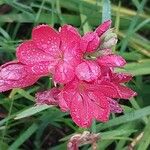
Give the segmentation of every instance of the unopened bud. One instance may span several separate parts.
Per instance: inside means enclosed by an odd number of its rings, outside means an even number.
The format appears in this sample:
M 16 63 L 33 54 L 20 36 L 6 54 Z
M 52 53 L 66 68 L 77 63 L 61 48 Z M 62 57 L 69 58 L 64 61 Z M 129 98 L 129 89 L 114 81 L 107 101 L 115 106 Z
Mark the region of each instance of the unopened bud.
M 118 41 L 117 38 L 115 38 L 115 37 L 110 39 L 107 41 L 103 41 L 105 42 L 100 45 L 100 49 L 108 49 L 115 45 L 116 45 L 117 41 Z
M 116 45 L 117 41 L 117 35 L 118 34 L 114 33 L 114 28 L 109 29 L 107 32 L 106 32 L 100 37 L 101 39 L 101 43 L 99 49 L 100 50 L 105 49 L 109 49 L 113 46 Z

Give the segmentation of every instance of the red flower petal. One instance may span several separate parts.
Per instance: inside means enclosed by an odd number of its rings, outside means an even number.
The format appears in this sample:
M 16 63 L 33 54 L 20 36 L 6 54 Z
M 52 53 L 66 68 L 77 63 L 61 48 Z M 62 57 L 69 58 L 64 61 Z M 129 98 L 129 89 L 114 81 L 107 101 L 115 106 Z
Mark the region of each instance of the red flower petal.
M 7 63 L 7 65 L 3 65 L 3 67 L 1 67 L 0 72 L 0 91 L 5 91 L 9 90 L 13 88 L 21 88 L 32 85 L 33 84 L 39 79 L 39 76 L 33 75 L 30 67 L 27 66 L 20 63 L 17 63 L 13 62 L 11 63 Z
M 74 49 L 75 44 L 78 48 L 79 46 L 80 38 L 81 38 L 79 33 L 78 33 L 77 29 L 73 27 L 70 25 L 64 25 L 60 30 L 60 35 L 59 33 L 61 40 L 61 51 L 63 51 L 63 52 L 70 49 L 70 48 Z
M 58 95 L 60 92 L 60 90 L 56 88 L 52 88 L 52 89 L 42 92 L 40 92 L 36 93 L 36 100 L 37 104 L 41 104 L 54 105 L 58 105 Z
M 96 92 L 89 92 L 88 95 L 90 99 L 90 100 L 92 103 L 90 107 L 91 107 L 91 108 L 90 112 L 91 110 L 93 114 L 95 118 L 96 119 L 100 121 L 104 122 L 108 121 L 110 113 L 110 109 L 109 102 L 108 102 L 106 97 L 100 92 L 94 91 Z M 93 111 L 92 111 L 92 107 L 93 107 Z
M 37 27 L 33 29 L 32 34 L 32 38 L 35 43 L 39 49 L 44 50 L 46 52 L 51 54 L 52 55 L 58 54 L 60 50 L 59 51 L 60 41 L 59 34 L 54 29 L 47 25 L 41 25 L 37 26 Z
M 47 54 L 43 51 L 38 48 L 37 47 L 34 43 L 33 41 L 27 41 L 23 43 L 17 48 L 17 52 L 16 54 L 19 61 L 25 64 L 30 65 L 41 62 L 49 61 L 53 58 L 51 56 Z
M 65 62 L 61 62 L 56 66 L 54 76 L 54 81 L 60 83 L 67 83 L 71 81 L 74 77 L 75 76 L 74 71 L 75 68 L 71 66 L 69 66 L 71 65 Z
M 68 101 L 68 95 L 69 97 L 68 93 L 65 93 L 66 92 L 62 90 L 59 94 L 58 97 L 59 103 L 59 107 L 60 107 L 62 111 L 66 112 L 69 111 L 70 107 L 69 109 Z M 65 97 L 65 94 L 66 94 L 67 97 Z
M 50 64 L 50 62 L 40 62 L 31 66 L 32 73 L 39 76 L 46 76 L 50 74 L 49 68 Z
M 96 30 L 95 30 L 98 35 L 99 36 L 100 36 L 110 28 L 111 24 L 111 20 L 108 20 L 106 21 L 96 28 Z
M 136 92 L 135 92 L 132 90 L 126 87 L 121 85 L 118 83 L 114 83 L 107 81 L 101 81 L 103 82 L 98 84 L 101 84 L 98 86 L 101 86 L 101 90 L 104 94 L 105 95 L 108 97 L 115 98 L 129 99 L 134 96 L 136 96 Z M 110 90 L 112 90 L 113 88 L 114 92 L 112 91 L 107 90 L 108 87 L 110 87 Z
M 117 98 L 128 99 L 129 99 L 137 95 L 137 93 L 127 87 L 120 85 L 116 85 L 118 91 L 119 97 Z
M 75 44 L 72 48 L 72 45 L 68 45 L 68 49 L 65 50 L 63 54 L 63 58 L 61 59 L 63 59 L 63 63 L 68 63 L 70 66 L 75 68 L 81 61 L 82 57 L 82 54 L 79 49 L 78 44 Z
M 85 127 L 89 127 L 91 125 L 92 121 L 92 115 L 93 115 L 91 111 L 91 105 L 89 105 L 89 100 L 88 100 L 86 95 L 83 95 L 85 96 L 79 94 L 78 92 L 77 94 L 76 94 L 72 97 L 72 101 L 70 109 L 71 115 L 72 118 L 75 123 L 79 126 L 84 128 Z
M 112 79 L 112 82 L 122 83 L 130 81 L 132 79 L 132 75 L 131 74 L 121 73 L 113 73 L 112 76 L 111 81 Z
M 97 91 L 99 89 L 101 92 L 102 93 L 106 96 L 109 97 L 113 98 L 117 98 L 118 96 L 118 92 L 116 88 L 113 88 L 115 87 L 110 84 L 103 83 L 103 84 L 96 86 L 98 87 Z
M 80 45 L 80 47 L 83 52 L 91 52 L 97 49 L 100 43 L 100 39 L 97 34 L 96 32 L 90 32 L 86 34 L 82 37 Z
M 25 69 L 24 65 L 19 64 L 12 62 L 13 63 L 9 62 L 11 63 L 7 63 L 7 65 L 3 65 L 0 70 L 0 78 L 4 80 L 14 80 L 12 81 L 18 80 L 22 78 L 26 77 L 27 73 L 26 75 L 26 71 L 24 71 Z
M 107 56 L 103 56 L 101 57 L 97 60 L 100 65 L 111 67 L 121 67 L 125 65 L 126 63 L 126 62 L 121 56 L 115 55 L 105 55 Z
M 79 79 L 82 80 L 88 81 L 88 82 L 98 79 L 99 75 L 100 77 L 101 72 L 100 68 L 96 62 L 92 61 L 86 61 L 84 62 L 83 62 L 76 67 L 76 74 Z

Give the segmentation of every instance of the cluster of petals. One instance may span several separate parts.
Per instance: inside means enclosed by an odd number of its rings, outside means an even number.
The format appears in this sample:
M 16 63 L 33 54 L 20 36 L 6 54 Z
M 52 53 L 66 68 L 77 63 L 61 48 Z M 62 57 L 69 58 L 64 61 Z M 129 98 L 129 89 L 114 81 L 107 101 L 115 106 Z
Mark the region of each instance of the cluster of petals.
M 21 88 L 29 86 L 35 83 L 41 76 L 52 76 L 54 82 L 58 83 L 60 85 L 57 89 L 56 87 L 46 91 L 37 93 L 36 98 L 38 104 L 59 105 L 62 111 L 69 111 L 73 120 L 79 127 L 89 127 L 91 124 L 93 119 L 104 122 L 108 120 L 110 113 L 118 113 L 122 112 L 122 108 L 118 103 L 116 99 L 128 99 L 136 95 L 136 93 L 122 84 L 131 80 L 132 76 L 124 73 L 114 73 L 114 67 L 123 67 L 126 63 L 122 57 L 111 53 L 111 48 L 101 49 L 102 54 L 92 59 L 88 59 L 84 56 L 95 53 L 103 43 L 102 36 L 110 27 L 111 23 L 110 19 L 98 27 L 95 31 L 89 32 L 82 36 L 78 33 L 77 29 L 69 25 L 64 25 L 57 31 L 47 25 L 40 25 L 33 29 L 32 34 L 32 39 L 25 42 L 18 46 L 16 54 L 17 60 L 9 62 L 0 67 L 0 92 L 6 91 L 15 88 Z

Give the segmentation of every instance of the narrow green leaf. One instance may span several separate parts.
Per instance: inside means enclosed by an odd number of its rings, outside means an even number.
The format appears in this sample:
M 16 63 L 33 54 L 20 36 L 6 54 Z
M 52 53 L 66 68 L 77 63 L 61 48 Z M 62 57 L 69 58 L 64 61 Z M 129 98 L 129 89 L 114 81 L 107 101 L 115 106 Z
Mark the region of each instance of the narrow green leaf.
M 29 100 L 34 101 L 34 97 L 32 96 L 26 91 L 22 89 L 17 89 L 17 92 L 22 96 L 28 99 Z
M 150 115 L 150 106 L 147 106 L 147 107 L 134 111 L 128 113 L 124 115 L 113 119 L 104 124 L 101 124 L 103 123 L 97 125 L 97 130 L 101 130 L 104 129 L 118 125 L 132 121 L 139 119 L 148 115 Z
M 81 21 L 81 25 L 83 29 L 83 32 L 84 34 L 90 31 L 91 29 L 91 28 L 87 20 L 88 20 L 86 15 L 83 14 L 83 8 L 81 3 L 80 5 L 80 15 Z
M 136 63 L 129 63 L 123 68 L 125 69 L 116 69 L 117 72 L 126 72 L 130 73 L 135 76 L 139 75 L 143 75 L 150 74 L 150 66 L 149 68 L 150 60 L 148 59 L 146 60 L 141 60 L 140 62 Z
M 14 150 L 18 149 L 18 147 L 24 143 L 38 128 L 37 124 L 32 124 L 30 127 L 17 138 L 14 143 L 13 142 L 11 146 L 10 144 L 10 148 L 9 146 L 8 150 Z
M 147 19 L 143 21 L 139 24 L 138 25 L 134 30 L 135 33 L 137 31 L 147 24 L 150 23 L 150 19 Z
M 103 0 L 102 3 L 103 1 L 102 10 L 102 22 L 103 22 L 107 20 L 111 19 L 111 7 L 110 0 Z
M 125 51 L 126 48 L 129 40 L 132 36 L 135 31 L 134 32 L 134 27 L 135 29 L 137 22 L 138 24 L 139 16 L 139 15 L 142 11 L 147 0 L 142 0 L 139 6 L 138 5 L 138 10 L 136 16 L 134 16 L 127 31 L 126 36 L 122 41 L 122 44 L 120 52 L 121 50 L 121 52 Z
M 17 116 L 13 119 L 21 119 L 22 118 L 31 116 L 40 112 L 46 109 L 50 108 L 50 106 L 46 105 L 37 105 L 39 106 L 35 106 L 27 109 L 16 115 Z
M 137 150 L 148 150 L 148 148 L 150 144 L 150 137 L 149 139 L 150 133 L 150 118 L 149 121 L 144 130 L 144 134 L 140 142 Z
M 132 129 L 130 130 L 131 129 L 126 130 L 122 129 L 123 130 L 120 129 L 118 130 L 114 130 L 101 133 L 100 134 L 102 140 L 110 139 L 114 139 L 116 137 L 127 134 L 132 133 L 137 131 Z

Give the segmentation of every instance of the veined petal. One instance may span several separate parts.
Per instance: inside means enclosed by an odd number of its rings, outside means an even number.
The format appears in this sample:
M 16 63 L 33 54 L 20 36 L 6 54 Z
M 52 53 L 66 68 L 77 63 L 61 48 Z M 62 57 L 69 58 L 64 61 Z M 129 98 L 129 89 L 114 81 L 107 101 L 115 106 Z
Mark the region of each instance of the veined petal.
M 73 27 L 70 25 L 64 25 L 64 26 L 60 28 L 60 33 L 59 33 L 61 40 L 61 47 L 60 47 L 63 52 L 67 49 L 67 50 L 71 48 L 74 49 L 75 44 L 76 45 L 78 49 L 80 43 L 78 42 L 80 42 L 80 38 L 81 38 L 79 33 L 78 33 L 77 29 Z
M 93 110 L 92 112 L 94 116 L 93 117 L 97 120 L 104 122 L 108 121 L 110 113 L 110 109 L 109 102 L 108 102 L 106 97 L 99 91 L 96 91 L 92 92 L 88 92 L 88 97 L 89 97 L 91 102 L 92 102 L 91 106 L 91 110 L 93 106 Z
M 88 102 L 86 94 L 85 97 L 82 95 L 78 93 L 73 96 L 75 97 L 72 97 L 72 100 L 70 110 L 71 116 L 73 120 L 78 126 L 82 127 L 86 128 L 84 127 L 89 127 L 91 125 L 92 121 L 92 116 L 93 114 L 91 112 L 91 105 L 89 105 L 89 100 Z
M 121 56 L 115 55 L 105 55 L 107 56 L 103 56 L 97 59 L 97 60 L 100 65 L 111 67 L 123 67 L 126 63 L 126 62 Z
M 30 65 L 35 64 L 41 62 L 50 61 L 52 57 L 52 56 L 49 55 L 43 51 L 38 48 L 37 47 L 33 41 L 27 41 L 23 43 L 17 48 L 17 52 L 16 54 L 19 61 L 20 62 L 24 64 Z
M 116 88 L 113 88 L 115 87 L 110 84 L 100 84 L 102 85 L 97 86 L 101 92 L 102 93 L 107 97 L 109 97 L 116 98 L 118 96 L 118 92 Z
M 32 74 L 31 68 L 27 66 L 20 63 L 16 63 L 12 62 L 13 63 L 7 63 L 7 65 L 3 65 L 3 67 L 1 67 L 0 72 L 0 90 L 1 92 L 9 90 L 13 88 L 21 88 L 29 86 L 35 83 L 39 78 L 39 76 Z
M 96 62 L 92 61 L 86 61 L 84 62 L 83 62 L 76 67 L 76 74 L 79 79 L 82 80 L 88 81 L 88 82 L 98 79 L 99 75 L 100 77 L 101 71 L 99 66 Z
M 69 103 L 70 99 L 67 97 L 71 96 L 67 93 L 64 92 L 67 92 L 62 90 L 59 94 L 58 97 L 59 103 L 59 107 L 60 107 L 62 111 L 66 112 L 69 111 L 70 107 L 69 108 Z M 66 97 L 65 98 L 65 96 L 66 96 Z
M 90 32 L 86 34 L 82 37 L 80 45 L 80 47 L 83 52 L 90 52 L 95 51 L 98 47 L 100 43 L 100 39 L 97 34 L 96 32 Z
M 106 21 L 96 28 L 96 30 L 95 30 L 98 35 L 99 36 L 100 36 L 110 28 L 111 24 L 111 20 L 108 20 Z
M 69 64 L 65 62 L 61 62 L 56 66 L 54 74 L 54 81 L 58 82 L 59 83 L 67 83 L 71 81 L 75 76 L 75 72 L 74 74 L 75 70 L 75 68 Z
M 112 82 L 122 83 L 130 81 L 132 79 L 132 75 L 131 74 L 123 73 L 113 73 L 111 78 Z
M 134 96 L 136 96 L 136 92 L 135 92 L 127 87 L 124 86 L 119 84 L 120 83 L 115 83 L 107 81 L 102 81 L 99 86 L 101 86 L 101 90 L 104 94 L 105 95 L 108 97 L 112 98 L 116 98 L 129 99 Z M 106 88 L 105 90 L 105 87 L 111 87 L 109 88 L 114 90 L 114 92 L 112 91 L 113 92 L 108 92 Z
M 120 97 L 119 98 L 125 99 L 129 99 L 137 95 L 137 93 L 129 88 L 121 85 L 116 84 L 116 87 L 118 91 L 118 93 Z
M 13 62 L 11 63 L 7 63 L 7 65 L 3 65 L 0 69 L 0 78 L 4 80 L 14 80 L 12 81 L 18 80 L 22 78 L 26 77 L 27 73 L 25 70 L 25 66 L 19 63 L 15 63 Z
M 32 38 L 35 43 L 39 49 L 44 50 L 45 52 L 50 54 L 53 55 L 53 56 L 58 54 L 60 50 L 59 48 L 60 46 L 60 38 L 58 32 L 56 31 L 51 27 L 47 25 L 40 25 L 36 27 L 35 27 L 32 32 Z
M 49 69 L 50 63 L 51 62 L 41 62 L 37 63 L 31 66 L 31 70 L 33 74 L 40 76 L 46 76 L 50 74 L 51 73 Z

